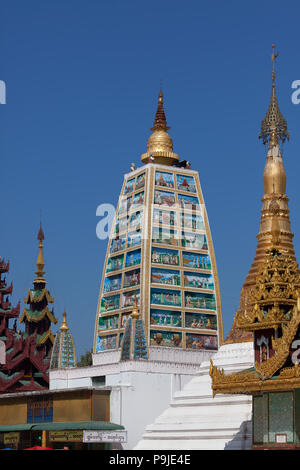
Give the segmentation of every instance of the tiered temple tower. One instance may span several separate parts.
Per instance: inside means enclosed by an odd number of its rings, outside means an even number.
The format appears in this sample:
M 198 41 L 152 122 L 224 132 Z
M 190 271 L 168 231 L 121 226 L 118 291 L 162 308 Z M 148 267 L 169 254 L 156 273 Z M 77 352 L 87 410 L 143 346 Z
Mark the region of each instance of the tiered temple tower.
M 56 369 L 63 368 L 76 367 L 76 355 L 74 343 L 73 336 L 68 326 L 66 318 L 66 311 L 63 314 L 63 320 L 58 332 L 56 334 L 52 352 L 50 365 L 50 369 Z
M 106 362 L 106 353 L 110 352 L 110 361 L 119 361 L 126 322 L 131 313 L 136 298 L 144 330 L 147 346 L 141 359 L 161 359 L 172 351 L 181 362 L 199 362 L 214 353 L 223 342 L 223 334 L 219 285 L 212 239 L 197 170 L 191 170 L 189 162 L 179 162 L 179 156 L 173 152 L 173 143 L 169 134 L 163 104 L 163 95 L 160 91 L 152 133 L 148 141 L 147 150 L 141 157 L 143 165 L 137 169 L 132 165 L 131 172 L 125 175 L 105 260 L 96 319 L 94 342 L 94 365 Z M 199 354 L 192 360 L 185 356 L 185 352 Z
M 25 301 L 30 307 L 24 310 L 18 321 L 25 324 L 25 332 L 17 331 L 17 322 L 20 312 L 20 303 L 16 308 L 12 308 L 9 298 L 12 292 L 12 284 L 8 287 L 6 281 L 2 276 L 9 271 L 9 264 L 2 259 L 0 261 L 0 340 L 5 344 L 5 357 L 0 366 L 0 393 L 8 393 L 40 390 L 49 388 L 49 372 L 50 358 L 54 339 L 51 329 L 51 323 L 57 323 L 53 313 L 48 309 L 48 303 L 53 303 L 53 299 L 45 287 L 44 270 L 43 245 L 44 235 L 41 227 L 38 235 L 39 245 L 39 253 L 37 263 L 37 276 L 34 282 L 34 288 L 29 290 Z M 15 320 L 12 329 L 8 323 L 11 319 Z

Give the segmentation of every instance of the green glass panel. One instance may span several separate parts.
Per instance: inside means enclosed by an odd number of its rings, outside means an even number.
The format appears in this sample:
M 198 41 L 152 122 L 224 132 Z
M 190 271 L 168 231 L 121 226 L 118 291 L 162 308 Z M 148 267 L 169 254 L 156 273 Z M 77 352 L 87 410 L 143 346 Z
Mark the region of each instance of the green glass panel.
M 276 434 L 286 434 L 286 442 L 294 442 L 293 435 L 293 392 L 280 392 L 276 393 L 269 393 L 269 442 L 276 442 Z
M 259 396 L 254 396 L 253 399 L 253 444 L 262 444 L 268 442 L 268 395 L 261 395 Z

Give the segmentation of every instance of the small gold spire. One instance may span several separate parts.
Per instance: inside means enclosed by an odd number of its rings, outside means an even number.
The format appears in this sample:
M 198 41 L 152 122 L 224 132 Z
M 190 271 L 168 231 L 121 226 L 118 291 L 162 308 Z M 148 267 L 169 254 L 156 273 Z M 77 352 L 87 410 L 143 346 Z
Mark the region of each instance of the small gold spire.
M 131 313 L 131 317 L 134 319 L 138 319 L 140 315 L 139 312 L 138 306 L 137 299 L 136 295 L 135 295 L 133 307 L 133 309 Z
M 46 282 L 43 276 L 44 276 L 45 273 L 44 268 L 45 265 L 43 253 L 43 241 L 45 238 L 43 230 L 41 225 L 40 223 L 40 227 L 37 238 L 39 241 L 39 251 L 36 266 L 37 264 L 37 271 L 34 273 L 38 276 L 35 280 L 35 282 Z
M 278 56 L 278 52 L 275 53 L 275 46 L 273 43 L 272 48 L 272 93 L 270 102 L 268 110 L 266 115 L 261 124 L 261 131 L 258 138 L 262 138 L 264 145 L 268 144 L 269 150 L 279 145 L 279 142 L 284 143 L 286 139 L 289 140 L 289 133 L 287 127 L 287 123 L 282 114 L 279 108 L 276 93 L 275 80 L 276 76 L 275 71 L 275 61 Z
M 160 90 L 158 98 L 158 104 L 152 128 L 151 129 L 153 132 L 149 138 L 147 144 L 147 152 L 141 155 L 141 159 L 143 163 L 156 163 L 160 164 L 171 165 L 179 160 L 179 156 L 173 152 L 173 144 L 171 136 L 167 132 L 170 128 L 167 124 L 163 103 L 163 94 L 161 90 Z
M 149 130 L 153 130 L 153 131 L 161 129 L 166 131 L 170 129 L 171 128 L 167 126 L 167 123 L 163 105 L 163 94 L 161 90 L 160 89 L 158 100 L 158 105 L 153 124 L 153 127 Z
M 66 316 L 66 312 L 64 311 L 63 315 L 63 319 L 60 329 L 62 331 L 68 331 L 69 329 L 68 324 L 67 326 Z

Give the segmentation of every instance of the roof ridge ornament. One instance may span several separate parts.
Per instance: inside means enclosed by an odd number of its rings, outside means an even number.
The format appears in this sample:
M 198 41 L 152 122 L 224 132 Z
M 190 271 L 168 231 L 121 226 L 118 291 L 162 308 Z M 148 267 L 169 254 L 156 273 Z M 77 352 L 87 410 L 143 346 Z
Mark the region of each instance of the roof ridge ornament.
M 262 138 L 264 145 L 268 144 L 268 148 L 271 149 L 279 145 L 279 142 L 284 143 L 286 139 L 289 140 L 290 134 L 287 128 L 287 123 L 281 112 L 279 108 L 276 92 L 275 79 L 276 79 L 275 66 L 275 61 L 278 56 L 278 52 L 275 52 L 275 46 L 273 43 L 272 48 L 272 93 L 269 106 L 267 113 L 265 117 L 261 123 L 261 131 L 258 138 Z

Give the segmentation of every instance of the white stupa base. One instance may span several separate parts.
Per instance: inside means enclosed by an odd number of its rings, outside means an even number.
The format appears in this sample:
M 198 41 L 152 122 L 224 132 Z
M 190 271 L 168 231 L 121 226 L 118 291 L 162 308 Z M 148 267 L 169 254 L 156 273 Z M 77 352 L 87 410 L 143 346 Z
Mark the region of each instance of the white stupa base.
M 149 449 L 156 450 L 162 449 L 181 450 L 214 450 L 229 449 L 235 450 L 250 449 L 252 444 L 252 397 L 243 395 L 217 395 L 213 399 L 211 387 L 211 379 L 209 375 L 210 361 L 202 363 L 195 377 L 190 380 L 181 391 L 175 393 L 168 408 L 151 424 L 146 427 L 142 440 L 135 446 L 135 450 Z M 228 372 L 236 372 L 253 366 L 253 342 L 248 342 L 223 345 L 213 357 L 213 363 Z

